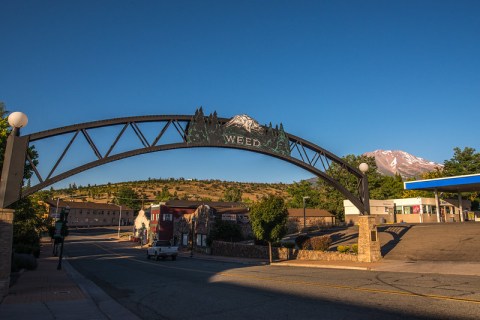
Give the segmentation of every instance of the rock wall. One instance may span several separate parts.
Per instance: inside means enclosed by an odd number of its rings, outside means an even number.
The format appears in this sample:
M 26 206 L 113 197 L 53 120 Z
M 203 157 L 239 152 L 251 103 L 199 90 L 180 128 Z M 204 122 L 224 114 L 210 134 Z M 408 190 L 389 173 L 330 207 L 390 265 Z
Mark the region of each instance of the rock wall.
M 358 257 L 353 254 L 348 254 L 337 252 L 326 251 L 304 250 L 284 248 L 272 247 L 272 255 L 274 260 L 312 260 L 335 261 L 358 261 Z M 259 246 L 217 241 L 213 241 L 211 249 L 212 256 L 213 255 L 248 258 L 269 259 L 268 250 L 268 246 Z

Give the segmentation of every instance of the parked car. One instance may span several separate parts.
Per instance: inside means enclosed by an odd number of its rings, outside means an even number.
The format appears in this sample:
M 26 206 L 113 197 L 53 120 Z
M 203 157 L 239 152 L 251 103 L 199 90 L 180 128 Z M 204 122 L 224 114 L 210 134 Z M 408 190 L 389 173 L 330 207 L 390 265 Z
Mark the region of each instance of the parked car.
M 171 241 L 161 240 L 156 240 L 152 245 L 152 246 L 147 249 L 147 258 L 149 259 L 154 256 L 155 260 L 159 260 L 160 258 L 164 259 L 170 256 L 172 260 L 176 260 L 176 258 L 178 254 L 178 246 L 172 246 L 170 242 Z

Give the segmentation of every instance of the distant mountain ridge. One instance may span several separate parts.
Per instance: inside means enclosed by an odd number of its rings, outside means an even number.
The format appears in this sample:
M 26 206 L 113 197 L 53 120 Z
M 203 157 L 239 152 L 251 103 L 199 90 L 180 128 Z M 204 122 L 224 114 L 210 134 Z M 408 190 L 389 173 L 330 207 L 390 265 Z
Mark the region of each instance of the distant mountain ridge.
M 376 164 L 379 172 L 385 175 L 392 176 L 398 173 L 404 178 L 420 177 L 423 173 L 436 170 L 436 168 L 443 169 L 443 165 L 417 157 L 404 151 L 398 150 L 374 150 L 376 151 L 363 153 L 366 156 L 375 157 Z

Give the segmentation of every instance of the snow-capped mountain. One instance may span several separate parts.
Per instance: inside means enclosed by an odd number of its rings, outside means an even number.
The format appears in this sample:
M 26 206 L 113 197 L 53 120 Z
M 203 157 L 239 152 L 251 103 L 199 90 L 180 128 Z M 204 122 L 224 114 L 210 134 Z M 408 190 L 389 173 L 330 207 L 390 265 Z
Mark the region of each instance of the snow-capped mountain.
M 225 124 L 225 127 L 231 127 L 229 126 L 239 127 L 243 128 L 249 132 L 262 132 L 263 129 L 257 121 L 247 115 L 243 114 L 244 115 L 237 115 L 233 117 L 230 121 Z
M 419 177 L 423 172 L 434 171 L 436 167 L 442 169 L 443 165 L 414 156 L 406 152 L 398 150 L 376 150 L 372 152 L 367 152 L 363 155 L 375 157 L 377 167 L 380 173 L 391 176 L 398 173 L 404 178 Z

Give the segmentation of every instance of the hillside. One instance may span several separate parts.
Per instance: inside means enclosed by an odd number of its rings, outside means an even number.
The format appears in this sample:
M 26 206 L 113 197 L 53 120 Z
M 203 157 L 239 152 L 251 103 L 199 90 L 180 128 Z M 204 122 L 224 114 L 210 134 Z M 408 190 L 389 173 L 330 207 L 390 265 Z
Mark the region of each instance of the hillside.
M 167 188 L 169 193 L 179 199 L 198 201 L 221 201 L 224 196 L 227 189 L 232 188 L 239 189 L 242 193 L 242 200 L 245 202 L 251 202 L 256 201 L 264 196 L 271 194 L 281 196 L 286 199 L 289 197 L 287 191 L 288 184 L 278 183 L 271 184 L 265 183 L 245 183 L 214 180 L 159 179 L 148 179 L 150 180 L 118 183 L 110 183 L 105 185 L 83 186 L 73 186 L 67 189 L 53 190 L 53 197 L 78 199 L 80 201 L 90 201 L 100 203 L 111 202 L 115 195 L 121 187 L 129 187 L 135 190 L 147 204 L 159 201 L 157 197 L 162 192 L 164 188 Z

